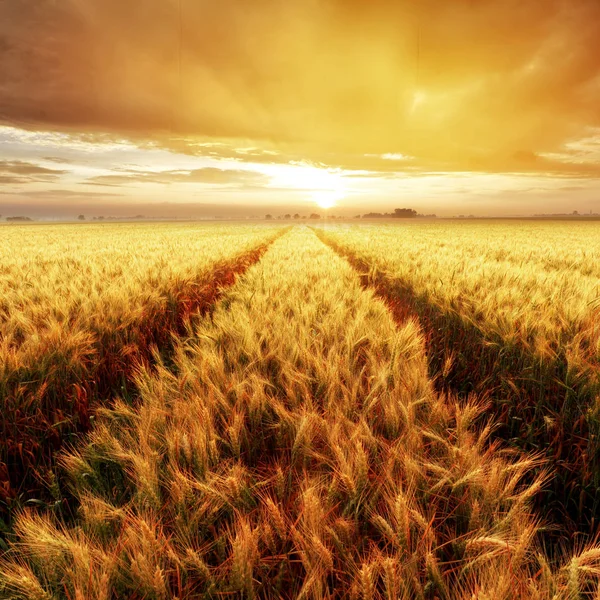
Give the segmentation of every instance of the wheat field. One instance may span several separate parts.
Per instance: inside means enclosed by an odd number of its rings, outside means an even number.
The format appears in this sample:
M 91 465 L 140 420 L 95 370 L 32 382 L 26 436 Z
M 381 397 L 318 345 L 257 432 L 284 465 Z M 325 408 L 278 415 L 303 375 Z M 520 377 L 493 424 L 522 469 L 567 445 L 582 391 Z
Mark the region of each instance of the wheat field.
M 0 563 L 0 599 L 322 598 L 460 600 L 600 598 L 600 547 L 594 544 L 595 463 L 598 344 L 594 313 L 600 280 L 595 262 L 600 238 L 592 224 L 524 223 L 434 224 L 293 227 L 230 225 L 95 226 L 85 231 L 75 226 L 1 229 L 0 235 L 14 236 L 1 281 L 3 293 L 3 427 L 8 428 L 13 410 L 38 418 L 79 420 L 77 402 L 85 402 L 85 423 L 69 428 L 70 438 L 45 455 L 46 476 L 32 476 L 36 459 L 4 461 L 2 468 L 39 485 L 14 493 L 16 475 L 6 474 L 4 551 Z M 114 329 L 121 332 L 109 355 L 131 358 L 102 371 L 96 369 Z M 26 439 L 44 449 L 52 440 L 36 425 Z M 94 343 L 89 359 L 81 349 L 67 356 L 87 335 Z M 28 379 L 18 369 L 28 355 L 37 375 Z M 141 335 L 150 313 L 161 326 Z M 73 394 L 60 405 L 65 389 Z
M 596 222 L 484 222 L 446 224 L 369 226 L 354 227 L 349 231 L 329 228 L 320 232 L 321 237 L 349 258 L 363 275 L 391 303 L 403 319 L 410 315 L 418 318 L 428 338 L 430 374 L 438 379 L 439 387 L 449 392 L 490 397 L 494 405 L 500 436 L 525 449 L 544 452 L 556 473 L 540 503 L 575 530 L 582 521 L 592 525 L 600 503 L 600 319 L 600 262 L 600 238 Z
M 132 394 L 129 383 L 135 363 L 151 360 L 155 347 L 164 354 L 170 351 L 173 333 L 181 332 L 188 314 L 211 305 L 219 286 L 230 279 L 251 260 L 255 260 L 281 228 L 243 225 L 224 226 L 175 224 L 156 225 L 88 224 L 78 227 L 63 225 L 4 226 L 0 231 L 0 390 L 2 405 L 0 460 L 0 518 L 4 516 L 7 508 L 29 498 L 40 479 L 46 478 L 52 454 L 78 430 L 88 428 L 93 415 L 90 407 L 109 396 Z

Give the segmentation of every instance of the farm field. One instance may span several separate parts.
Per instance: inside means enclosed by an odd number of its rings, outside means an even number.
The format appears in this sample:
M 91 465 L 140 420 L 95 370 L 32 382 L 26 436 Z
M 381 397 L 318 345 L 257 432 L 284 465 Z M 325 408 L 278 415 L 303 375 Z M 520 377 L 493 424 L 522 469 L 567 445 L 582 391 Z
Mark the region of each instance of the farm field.
M 375 286 L 401 320 L 411 315 L 419 320 L 426 336 L 431 375 L 437 378 L 438 388 L 463 395 L 474 393 L 491 399 L 499 427 L 496 434 L 524 449 L 544 452 L 555 470 L 555 478 L 540 501 L 558 520 L 572 520 L 571 528 L 576 529 L 582 521 L 591 524 L 600 505 L 600 262 L 600 232 L 597 223 L 486 221 L 395 225 L 369 225 L 345 229 L 328 227 L 320 232 L 321 238 L 349 258 L 361 273 L 366 284 Z
M 137 362 L 151 359 L 154 346 L 167 353 L 173 332 L 182 331 L 188 314 L 212 303 L 219 286 L 231 281 L 235 273 L 257 258 L 281 228 L 239 225 L 228 226 L 167 224 L 161 225 L 121 224 L 85 226 L 54 225 L 4 226 L 0 231 L 0 394 L 2 402 L 0 461 L 0 518 L 11 506 L 29 498 L 51 462 L 51 455 L 76 430 L 89 427 L 90 406 L 110 396 L 129 393 L 128 383 Z
M 51 501 L 13 503 L 0 572 L 0 599 L 275 598 L 568 599 L 600 597 L 600 547 L 593 545 L 599 352 L 594 309 L 600 290 L 600 271 L 593 260 L 600 249 L 600 237 L 592 223 L 446 223 L 305 227 L 137 225 L 89 228 L 71 227 L 2 229 L 0 235 L 13 235 L 12 270 L 3 271 L 3 371 L 6 375 L 3 418 L 9 420 L 14 407 L 50 421 L 65 414 L 74 420 L 83 401 L 88 424 L 48 461 Z M 109 383 L 97 390 L 98 366 L 107 347 L 119 348 L 127 363 L 111 363 Z M 98 335 L 89 358 L 80 350 L 64 358 L 62 337 Z M 9 356 L 30 352 L 36 378 L 16 370 Z M 150 313 L 160 323 L 174 310 L 160 336 L 141 333 Z M 49 279 L 25 275 L 32 264 Z M 68 389 L 77 391 L 64 406 L 57 404 Z M 51 438 L 30 435 L 42 449 Z M 560 552 L 544 546 L 559 537 Z M 93 249 L 99 243 L 107 249 L 100 259 Z M 22 469 L 34 466 L 12 459 Z

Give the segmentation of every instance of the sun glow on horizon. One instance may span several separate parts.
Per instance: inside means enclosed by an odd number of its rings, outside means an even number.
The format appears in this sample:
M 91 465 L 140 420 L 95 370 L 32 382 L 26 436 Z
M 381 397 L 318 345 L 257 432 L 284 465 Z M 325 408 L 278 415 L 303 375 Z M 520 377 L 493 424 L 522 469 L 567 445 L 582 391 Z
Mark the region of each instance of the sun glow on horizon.
M 316 203 L 319 207 L 326 210 L 332 208 L 336 206 L 339 200 L 343 199 L 344 195 L 341 191 L 317 191 L 312 194 L 312 197 Z
M 304 164 L 291 164 L 286 166 L 274 165 L 259 169 L 271 177 L 271 187 L 282 188 L 296 192 L 305 192 L 308 198 L 314 202 L 319 208 L 326 210 L 334 207 L 347 196 L 348 191 L 343 172 L 339 169 L 330 169 Z

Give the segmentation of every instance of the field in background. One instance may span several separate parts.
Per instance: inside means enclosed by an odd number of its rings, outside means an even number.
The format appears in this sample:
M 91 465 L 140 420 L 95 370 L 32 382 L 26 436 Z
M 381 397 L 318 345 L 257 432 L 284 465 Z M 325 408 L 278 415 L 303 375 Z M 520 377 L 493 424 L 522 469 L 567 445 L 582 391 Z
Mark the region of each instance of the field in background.
M 55 270 L 45 294 L 26 282 L 24 264 L 0 280 L 17 298 L 1 336 L 16 348 L 54 349 L 41 373 L 52 373 L 55 383 L 77 391 L 67 413 L 92 391 L 106 347 L 126 349 L 109 355 L 132 357 L 108 370 L 118 385 L 98 394 L 91 430 L 60 455 L 51 492 L 56 504 L 38 503 L 18 515 L 7 540 L 11 547 L 0 567 L 0 598 L 200 598 L 205 597 L 272 598 L 569 599 L 600 597 L 600 547 L 587 545 L 596 529 L 592 516 L 597 502 L 598 342 L 595 308 L 600 292 L 600 269 L 594 262 L 600 243 L 595 223 L 462 223 L 450 222 L 280 228 L 237 226 L 148 226 L 67 227 L 73 250 L 62 248 L 63 268 Z M 102 331 L 85 371 L 52 370 L 63 344 L 39 344 L 56 329 L 67 335 Z M 150 339 L 139 333 L 148 314 L 166 315 L 181 306 L 164 334 Z M 43 415 L 57 406 L 38 404 L 37 382 L 18 373 L 14 379 L 33 389 L 25 406 Z M 75 326 L 55 307 L 70 289 L 79 290 L 67 304 Z M 51 306 L 61 326 L 47 327 L 37 304 Z M 19 256 L 51 254 L 39 241 L 14 253 Z M 105 262 L 96 260 L 90 240 L 105 235 Z M 9 337 L 21 320 L 31 324 L 21 337 Z M 199 280 L 203 291 L 191 302 L 184 301 Z M 115 344 L 106 346 L 116 331 L 133 332 Z M 136 306 L 142 317 L 121 321 Z M 66 495 L 74 512 L 63 510 Z

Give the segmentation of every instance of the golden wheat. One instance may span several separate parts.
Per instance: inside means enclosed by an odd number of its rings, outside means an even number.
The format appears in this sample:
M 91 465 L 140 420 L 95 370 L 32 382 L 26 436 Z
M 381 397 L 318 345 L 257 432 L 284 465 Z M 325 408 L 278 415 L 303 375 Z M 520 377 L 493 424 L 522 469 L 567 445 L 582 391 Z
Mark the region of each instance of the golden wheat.
M 364 257 L 374 266 L 394 278 L 409 282 L 417 293 L 422 293 L 446 310 L 458 313 L 493 335 L 501 337 L 508 342 L 517 339 L 542 354 L 554 347 L 582 343 L 578 336 L 591 335 L 594 348 L 589 348 L 590 354 L 600 360 L 600 340 L 597 329 L 591 326 L 600 305 L 600 231 L 595 223 L 534 222 L 502 222 L 387 225 L 326 226 L 327 236 Z
M 199 598 L 225 594 L 250 598 L 333 598 L 562 599 L 583 597 L 598 587 L 600 549 L 590 546 L 558 567 L 547 565 L 536 543 L 539 520 L 531 514 L 531 497 L 543 482 L 539 458 L 503 451 L 489 441 L 490 427 L 475 426 L 487 404 L 472 398 L 466 403 L 434 392 L 418 324 L 410 319 L 398 328 L 383 303 L 363 288 L 351 266 L 304 228 L 297 228 L 274 243 L 261 260 L 227 292 L 212 315 L 196 319 L 188 336 L 177 342 L 173 364 L 138 370 L 139 401 L 134 407 L 123 401 L 101 410 L 90 436 L 62 460 L 81 508 L 75 524 L 62 524 L 50 514 L 23 511 L 16 524 L 16 542 L 0 568 L 0 598 Z
M 568 526 L 568 534 L 594 533 L 595 515 L 600 504 L 600 333 L 598 314 L 600 303 L 600 267 L 596 258 L 600 250 L 600 234 L 596 224 L 588 222 L 493 221 L 485 222 L 406 223 L 351 226 L 326 226 L 317 230 L 320 237 L 350 259 L 361 274 L 364 283 L 373 286 L 386 301 L 400 322 L 407 317 L 418 317 L 426 335 L 431 375 L 435 376 L 438 388 L 465 396 L 472 392 L 492 398 L 499 422 L 498 435 L 525 450 L 544 451 L 557 475 L 546 496 L 542 495 L 537 500 L 539 507 Z
M 46 470 L 52 463 L 52 452 L 75 432 L 88 428 L 94 405 L 109 401 L 114 395 L 131 393 L 131 375 L 137 362 L 152 362 L 155 350 L 167 357 L 174 333 L 182 333 L 190 312 L 208 310 L 223 286 L 233 283 L 236 274 L 247 267 L 282 229 L 263 225 L 197 225 L 168 223 L 149 225 L 106 224 L 73 226 L 63 225 L 7 226 L 0 228 L 3 243 L 0 247 L 0 436 L 0 519 L 4 519 L 11 508 L 33 498 L 38 501 L 42 477 L 52 487 L 52 474 Z
M 197 281 L 199 276 L 220 262 L 252 248 L 272 235 L 274 228 L 253 225 L 195 225 L 183 224 L 135 225 L 123 224 L 89 225 L 75 227 L 66 225 L 7 226 L 0 228 L 0 333 L 1 345 L 0 364 L 4 372 L 43 360 L 43 356 L 51 351 L 65 353 L 65 360 L 75 361 L 85 354 L 91 341 L 88 333 L 95 328 L 123 327 L 154 303 L 165 302 L 164 291 L 178 281 Z

